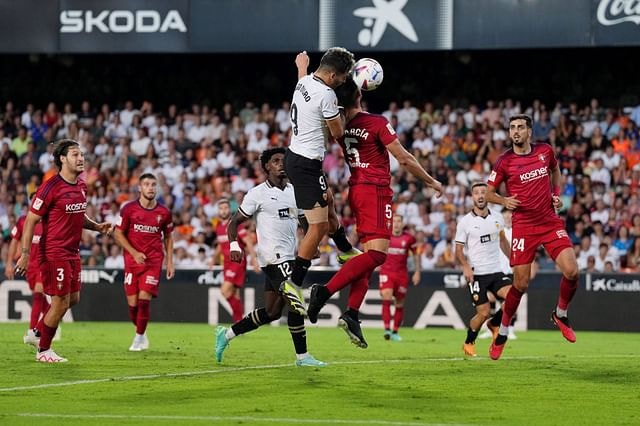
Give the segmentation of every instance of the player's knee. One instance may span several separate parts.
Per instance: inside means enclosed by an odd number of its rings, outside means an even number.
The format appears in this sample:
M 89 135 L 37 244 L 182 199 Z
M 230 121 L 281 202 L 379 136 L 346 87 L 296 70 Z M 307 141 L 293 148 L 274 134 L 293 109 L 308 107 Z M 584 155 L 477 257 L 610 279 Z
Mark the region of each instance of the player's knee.
M 266 309 L 266 316 L 264 319 L 263 323 L 269 323 L 273 321 L 278 320 L 282 315 L 281 308 L 279 309 L 276 307 L 273 307 Z
M 376 250 L 368 250 L 367 253 L 371 259 L 372 259 L 375 264 L 376 267 L 381 265 L 385 262 L 387 255 L 386 253 Z
M 579 276 L 579 270 L 577 264 L 576 264 L 564 271 L 563 270 L 563 275 L 569 280 L 573 281 L 578 280 Z

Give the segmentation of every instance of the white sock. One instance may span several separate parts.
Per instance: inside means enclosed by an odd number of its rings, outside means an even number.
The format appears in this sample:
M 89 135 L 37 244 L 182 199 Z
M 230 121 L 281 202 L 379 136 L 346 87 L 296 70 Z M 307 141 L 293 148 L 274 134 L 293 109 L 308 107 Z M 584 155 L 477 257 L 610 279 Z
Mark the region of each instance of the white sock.
M 556 312 L 556 316 L 561 317 L 567 317 L 567 309 L 561 309 L 558 307 L 556 307 L 555 312 Z
M 299 360 L 303 359 L 308 356 L 308 352 L 306 352 L 302 354 L 296 354 L 296 358 Z
M 233 328 L 228 328 L 225 334 L 226 337 L 228 341 L 232 340 L 236 335 L 232 329 Z
M 136 339 L 142 339 L 144 338 L 144 334 L 140 334 L 136 333 Z
M 499 334 L 504 336 L 508 336 L 508 326 L 505 326 L 501 324 L 499 330 Z

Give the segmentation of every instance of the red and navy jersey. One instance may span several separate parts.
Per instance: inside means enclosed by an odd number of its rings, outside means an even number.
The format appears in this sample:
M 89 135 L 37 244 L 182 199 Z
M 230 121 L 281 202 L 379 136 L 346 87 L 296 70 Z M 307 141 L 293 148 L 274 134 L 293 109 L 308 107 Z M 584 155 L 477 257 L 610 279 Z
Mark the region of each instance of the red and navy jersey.
M 85 219 L 85 213 L 87 205 L 86 198 L 86 183 L 79 178 L 75 184 L 67 182 L 58 174 L 39 187 L 31 203 L 30 212 L 42 217 L 42 234 L 39 246 L 41 261 L 63 260 L 76 259 L 79 255 L 79 247 Z
M 216 227 L 216 231 L 217 240 L 216 240 L 220 247 L 225 263 L 230 262 L 230 244 L 227 232 L 229 221 L 220 221 Z M 240 224 L 237 229 L 238 241 L 237 241 L 241 249 L 244 251 L 245 245 L 243 241 L 247 235 L 247 231 L 244 224 Z
M 39 243 L 41 238 L 42 232 L 42 224 L 43 223 L 39 222 L 35 225 L 32 239 L 32 243 L 30 251 L 30 255 L 28 267 L 31 271 L 32 270 L 39 267 Z M 20 242 L 22 238 L 25 220 L 27 216 L 23 215 L 18 220 L 14 226 L 11 231 L 11 238 L 15 240 Z M 15 259 L 10 259 L 11 262 Z
M 385 263 L 380 267 L 380 273 L 387 274 L 407 274 L 408 272 L 407 264 L 408 256 L 416 252 L 416 239 L 411 235 L 404 232 L 398 236 L 392 235 L 390 239 L 389 247 Z
M 516 154 L 512 148 L 504 152 L 498 159 L 487 183 L 497 188 L 504 181 L 509 196 L 515 196 L 522 204 L 513 212 L 513 224 L 528 225 L 540 224 L 540 218 L 553 215 L 557 216 L 553 207 L 552 196 L 551 173 L 557 166 L 557 161 L 554 155 L 553 149 L 550 145 L 543 143 L 532 143 L 530 153 L 523 155 Z
M 348 185 L 365 184 L 371 184 L 381 186 L 390 186 L 390 163 L 389 156 L 386 146 L 398 139 L 395 131 L 386 118 L 380 115 L 360 112 L 346 124 L 344 136 L 337 140 L 343 149 L 351 174 Z
M 123 233 L 129 242 L 136 250 L 145 254 L 146 258 L 146 263 L 153 264 L 162 264 L 164 258 L 163 245 L 163 239 L 173 231 L 172 215 L 168 208 L 158 202 L 153 208 L 148 209 L 143 207 L 138 200 L 127 203 L 123 206 L 120 213 L 120 217 L 116 225 Z M 133 257 L 125 249 L 124 254 L 125 265 L 135 265 L 136 263 Z

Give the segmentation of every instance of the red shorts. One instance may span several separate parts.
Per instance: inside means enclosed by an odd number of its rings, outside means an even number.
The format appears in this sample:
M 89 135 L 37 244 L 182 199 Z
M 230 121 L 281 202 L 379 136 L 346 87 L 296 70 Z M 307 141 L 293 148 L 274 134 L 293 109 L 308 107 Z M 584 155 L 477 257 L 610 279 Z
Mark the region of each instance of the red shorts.
M 373 185 L 361 184 L 350 186 L 349 195 L 349 203 L 356 220 L 357 231 L 361 242 L 364 243 L 373 239 L 390 239 L 392 228 L 392 202 L 393 192 L 391 188 Z
M 30 290 L 33 292 L 37 283 L 43 283 L 42 273 L 39 265 L 30 265 L 30 266 L 27 272 L 26 279 L 28 283 Z
M 142 264 L 144 265 L 135 265 L 133 266 L 125 265 L 124 276 L 124 287 L 126 295 L 129 296 L 138 295 L 141 290 L 149 293 L 154 297 L 158 297 L 158 288 L 160 280 L 162 265 L 161 264 L 153 265 Z
M 44 292 L 49 295 L 54 296 L 65 296 L 72 293 L 79 292 L 81 288 L 81 262 L 79 258 L 74 259 L 53 261 L 45 261 L 41 263 L 40 268 Z
M 404 299 L 406 295 L 408 287 L 408 273 L 394 273 L 380 272 L 379 277 L 379 288 L 381 291 L 387 289 L 393 289 L 393 296 L 397 299 Z
M 513 227 L 512 234 L 510 266 L 529 264 L 533 262 L 535 258 L 536 251 L 541 244 L 554 261 L 561 251 L 567 248 L 574 248 L 565 228 L 565 223 L 561 218 L 557 217 L 545 218 L 541 225 L 518 225 Z
M 230 282 L 236 287 L 243 287 L 245 283 L 246 277 L 246 261 L 242 260 L 244 261 L 240 263 L 229 261 L 224 263 L 223 269 L 224 279 L 225 282 Z

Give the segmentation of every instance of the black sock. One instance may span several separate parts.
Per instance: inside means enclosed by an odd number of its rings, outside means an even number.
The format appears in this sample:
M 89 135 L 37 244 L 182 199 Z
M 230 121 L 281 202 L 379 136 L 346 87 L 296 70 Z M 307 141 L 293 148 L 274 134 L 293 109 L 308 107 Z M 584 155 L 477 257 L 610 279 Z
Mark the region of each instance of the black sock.
M 302 286 L 305 277 L 308 270 L 311 265 L 311 261 L 297 256 L 294 263 L 291 279 L 296 286 Z
M 496 326 L 500 326 L 502 318 L 502 309 L 501 309 L 494 313 L 494 314 L 489 321 L 490 321 L 491 325 Z
M 350 251 L 353 247 L 351 243 L 347 239 L 344 227 L 339 226 L 334 234 L 329 234 L 329 237 L 332 238 L 338 249 L 342 252 L 346 252 Z
M 517 314 L 515 314 L 512 318 L 510 324 L 510 326 L 513 326 L 514 325 L 517 318 Z
M 318 288 L 317 293 L 318 301 L 322 304 L 326 303 L 326 302 L 331 296 L 330 292 L 329 291 L 326 287 L 325 285 L 319 285 Z
M 234 324 L 233 324 L 231 328 L 236 335 L 244 334 L 254 330 L 263 325 L 271 322 L 272 320 L 268 315 L 265 308 L 261 307 L 252 311 L 248 314 L 241 320 Z
M 359 311 L 350 308 L 346 311 L 346 315 L 347 315 L 356 321 L 359 321 Z
M 507 342 L 507 337 L 508 336 L 499 334 L 496 338 L 495 343 L 497 345 L 501 345 Z
M 468 328 L 467 332 L 467 336 L 465 342 L 465 344 L 470 344 L 474 343 L 477 337 L 478 333 L 478 331 L 477 330 L 473 330 L 470 328 Z
M 304 317 L 296 312 L 288 311 L 288 326 L 292 339 L 296 353 L 297 354 L 303 354 L 307 352 L 306 330 L 304 324 Z

